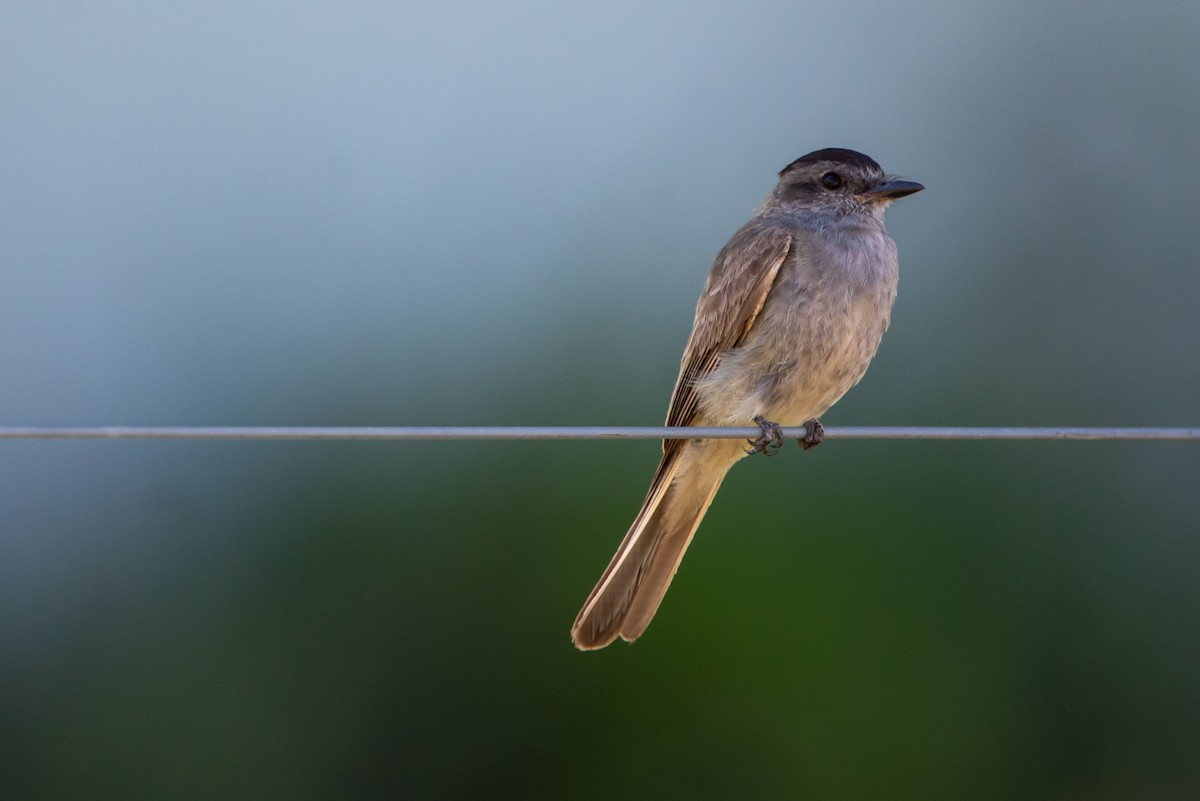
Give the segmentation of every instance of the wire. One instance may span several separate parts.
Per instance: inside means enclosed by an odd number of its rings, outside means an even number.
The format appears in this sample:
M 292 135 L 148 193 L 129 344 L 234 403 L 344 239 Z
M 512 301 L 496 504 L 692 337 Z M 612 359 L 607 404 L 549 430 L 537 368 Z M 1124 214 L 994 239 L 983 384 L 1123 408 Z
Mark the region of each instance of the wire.
M 66 439 L 243 440 L 597 440 L 620 439 L 752 439 L 762 434 L 758 428 L 540 426 L 310 427 L 105 426 L 101 427 L 0 427 L 0 440 Z M 1200 441 L 1200 428 L 960 427 L 831 427 L 824 430 L 825 439 L 894 440 L 1059 440 Z M 804 427 L 782 428 L 785 438 L 799 438 L 805 434 Z

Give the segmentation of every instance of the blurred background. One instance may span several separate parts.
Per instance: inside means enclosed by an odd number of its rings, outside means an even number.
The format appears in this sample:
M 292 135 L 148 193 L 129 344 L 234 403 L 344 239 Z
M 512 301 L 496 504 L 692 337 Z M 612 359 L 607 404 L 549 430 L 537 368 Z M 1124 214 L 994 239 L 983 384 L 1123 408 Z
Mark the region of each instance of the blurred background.
M 929 189 L 888 212 L 903 271 L 892 327 L 868 376 L 824 421 L 827 425 L 1200 425 L 1200 200 L 1200 6 L 1193 2 L 815 2 L 547 4 L 232 3 L 7 3 L 0 15 L 0 420 L 3 425 L 659 425 L 710 259 L 773 186 L 776 171 L 801 154 L 828 145 L 858 149 Z M 747 460 L 732 472 L 652 627 L 639 642 L 584 655 L 570 647 L 568 626 L 637 509 L 659 453 L 656 442 L 513 443 L 3 442 L 0 451 L 0 796 L 7 798 L 1005 798 L 1196 798 L 1200 791 L 1200 447 L 1166 443 L 830 442 L 814 452 Z

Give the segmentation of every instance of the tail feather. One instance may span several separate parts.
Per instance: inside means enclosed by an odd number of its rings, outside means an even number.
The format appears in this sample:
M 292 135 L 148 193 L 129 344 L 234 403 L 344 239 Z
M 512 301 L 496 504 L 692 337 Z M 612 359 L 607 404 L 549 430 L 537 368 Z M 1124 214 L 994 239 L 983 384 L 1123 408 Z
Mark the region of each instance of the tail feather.
M 631 643 L 642 634 L 654 616 L 685 553 L 723 478 L 723 474 L 716 478 L 706 493 L 698 492 L 673 503 L 674 493 L 670 493 L 659 508 L 678 513 L 678 517 L 668 513 L 661 517 L 657 547 L 646 562 L 639 581 L 638 590 L 631 600 L 620 630 L 620 636 Z
M 680 448 L 670 449 L 663 457 L 642 507 L 614 556 L 571 627 L 575 647 L 586 650 L 604 647 L 619 637 L 632 642 L 642 633 L 653 617 L 696 530 L 729 468 L 741 453 L 740 448 L 727 455 L 728 448 L 721 448 L 715 454 L 702 443 L 696 442 Z

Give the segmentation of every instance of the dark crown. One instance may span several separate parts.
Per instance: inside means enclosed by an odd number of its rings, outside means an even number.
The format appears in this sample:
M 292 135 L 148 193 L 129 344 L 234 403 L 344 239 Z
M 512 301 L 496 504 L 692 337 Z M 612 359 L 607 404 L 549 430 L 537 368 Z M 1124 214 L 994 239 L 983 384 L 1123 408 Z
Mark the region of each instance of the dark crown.
M 864 171 L 882 173 L 880 165 L 867 155 L 852 150 L 839 148 L 825 148 L 807 154 L 797 159 L 788 165 L 778 173 L 781 177 L 796 168 L 821 162 L 836 162 L 857 168 Z

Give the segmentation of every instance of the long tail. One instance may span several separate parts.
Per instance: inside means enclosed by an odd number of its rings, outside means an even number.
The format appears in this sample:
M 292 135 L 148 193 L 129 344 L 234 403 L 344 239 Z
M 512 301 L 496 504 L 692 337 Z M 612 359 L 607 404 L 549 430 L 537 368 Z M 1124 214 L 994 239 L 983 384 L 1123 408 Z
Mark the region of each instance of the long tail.
M 670 448 L 660 463 L 641 509 L 604 573 L 584 604 L 572 627 L 572 638 L 577 648 L 587 650 L 605 647 L 619 636 L 627 641 L 633 641 L 643 632 L 655 613 L 699 524 L 729 468 L 743 455 L 740 442 L 735 441 L 732 449 L 727 441 L 691 441 L 678 448 Z

